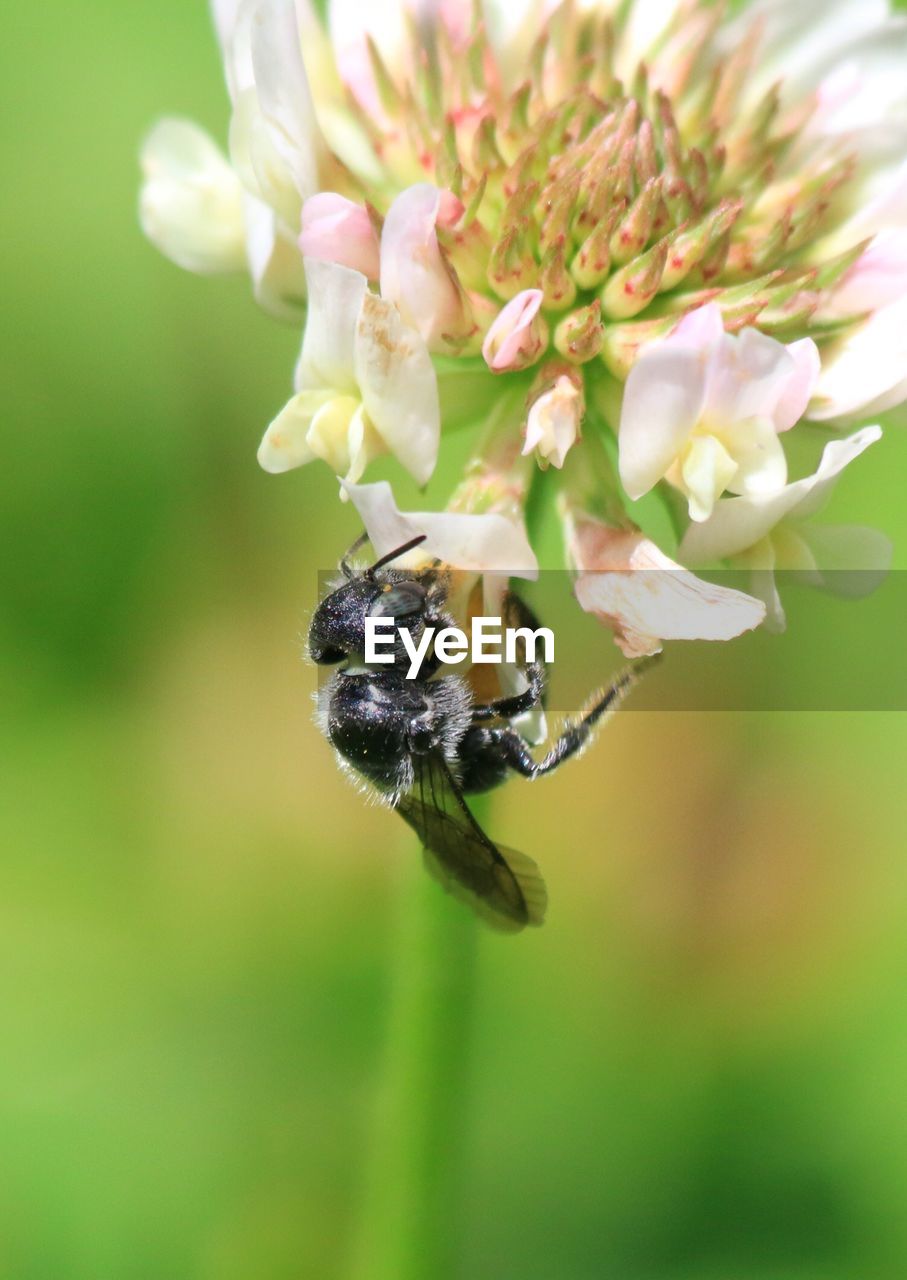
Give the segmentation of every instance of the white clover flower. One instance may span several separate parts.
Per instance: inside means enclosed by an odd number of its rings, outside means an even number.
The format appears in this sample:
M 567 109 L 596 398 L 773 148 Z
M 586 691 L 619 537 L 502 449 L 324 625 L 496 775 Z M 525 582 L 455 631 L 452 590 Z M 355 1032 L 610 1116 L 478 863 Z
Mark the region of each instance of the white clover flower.
M 787 479 L 787 465 L 779 435 L 794 426 L 806 408 L 819 374 L 819 354 L 812 339 L 803 339 L 788 346 L 747 327 L 736 338 L 724 332 L 720 307 L 712 303 L 686 316 L 669 337 L 645 349 L 631 371 L 625 388 L 619 430 L 621 480 L 630 498 L 638 499 L 664 477 L 687 498 L 691 520 L 706 521 L 722 493 L 754 494 L 777 491 Z
M 765 601 L 772 628 L 782 630 L 786 620 L 774 579 L 775 570 L 798 570 L 816 585 L 835 586 L 836 577 L 823 578 L 822 571 L 851 570 L 846 583 L 859 591 L 861 570 L 863 592 L 873 590 L 890 565 L 892 549 L 889 540 L 875 529 L 849 526 L 814 526 L 807 522 L 823 506 L 845 468 L 882 437 L 879 426 L 869 426 L 842 440 L 833 440 L 826 445 L 816 472 L 773 493 L 725 499 L 718 503 L 709 521 L 689 527 L 679 550 L 686 563 L 697 565 L 724 559 L 752 571 L 752 590 Z
M 378 557 L 388 554 L 415 537 L 424 536 L 425 542 L 394 563 L 402 565 L 422 563 L 434 559 L 460 570 L 532 579 L 538 577 L 538 563 L 521 522 L 501 513 L 429 512 L 402 513 L 397 506 L 389 482 L 358 485 L 343 481 L 343 488 L 361 517 L 370 542 Z
M 528 413 L 523 451 L 524 456 L 535 452 L 541 465 L 552 465 L 559 469 L 563 467 L 568 452 L 578 440 L 585 409 L 582 380 L 570 373 L 557 371 L 551 385 L 544 389 L 532 403 Z
M 262 468 L 271 472 L 284 472 L 320 457 L 339 475 L 355 483 L 372 458 L 390 450 L 421 484 L 426 482 L 434 468 L 439 444 L 439 411 L 436 375 L 421 336 L 404 325 L 396 308 L 368 290 L 366 276 L 345 267 L 312 259 L 305 264 L 309 293 L 309 312 L 296 378 L 296 393 L 266 430 L 257 455 Z
M 574 590 L 582 609 L 597 616 L 614 634 L 615 641 L 626 657 L 635 658 L 659 653 L 665 640 L 727 641 L 759 626 L 766 614 L 765 604 L 744 593 L 701 580 L 662 552 L 655 543 L 636 528 L 612 526 L 585 513 L 571 515 L 568 524 L 568 556 L 577 574 Z
M 260 302 L 286 317 L 308 313 L 294 396 L 266 433 L 259 456 L 267 470 L 286 470 L 318 456 L 353 483 L 376 454 L 389 452 L 422 484 L 434 469 L 443 429 L 492 423 L 475 459 L 489 492 L 512 497 L 517 525 L 535 470 L 550 467 L 545 484 L 567 492 L 569 472 L 594 474 L 609 533 L 609 552 L 631 565 L 676 563 L 665 549 L 629 530 L 632 501 L 661 502 L 675 524 L 682 563 L 731 518 L 756 509 L 774 548 L 790 537 L 789 484 L 785 437 L 803 435 L 802 419 L 846 423 L 907 401 L 907 21 L 882 0 L 831 0 L 825 5 L 755 0 L 731 16 L 712 0 L 483 0 L 329 0 L 324 24 L 308 0 L 213 0 L 231 105 L 228 159 L 194 125 L 168 121 L 152 132 L 144 154 L 143 226 L 154 243 L 185 267 L 205 273 L 248 267 Z M 717 619 L 689 624 L 703 635 L 732 629 L 722 605 L 672 568 L 697 609 L 714 606 Z M 616 628 L 630 648 L 670 637 L 640 614 Z
M 245 246 L 246 230 L 241 182 L 220 150 L 204 131 L 191 122 L 171 119 L 159 122 L 147 137 L 141 152 L 141 165 L 145 180 L 140 199 L 140 218 L 143 231 L 162 252 L 183 268 L 203 274 L 241 270 L 246 261 Z

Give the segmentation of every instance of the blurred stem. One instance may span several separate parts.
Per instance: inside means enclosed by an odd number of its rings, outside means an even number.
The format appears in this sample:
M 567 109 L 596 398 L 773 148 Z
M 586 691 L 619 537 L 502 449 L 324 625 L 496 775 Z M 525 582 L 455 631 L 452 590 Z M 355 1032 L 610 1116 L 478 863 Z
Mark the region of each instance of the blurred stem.
M 461 904 L 447 896 L 425 870 L 417 849 L 405 869 L 395 944 L 384 1069 L 360 1218 L 355 1230 L 351 1280 L 445 1280 L 456 1272 L 464 1143 L 468 1118 L 468 1091 L 476 984 L 477 919 Z M 543 475 L 535 471 L 526 497 L 525 517 L 530 540 L 536 546 L 545 512 Z M 486 826 L 491 805 L 488 795 L 475 798 L 470 805 L 481 825 Z
M 352 1273 L 353 1280 L 443 1280 L 454 1273 L 466 1108 L 475 985 L 477 920 L 467 909 L 447 896 L 425 871 L 417 848 L 407 866 L 397 928 L 384 1078 Z

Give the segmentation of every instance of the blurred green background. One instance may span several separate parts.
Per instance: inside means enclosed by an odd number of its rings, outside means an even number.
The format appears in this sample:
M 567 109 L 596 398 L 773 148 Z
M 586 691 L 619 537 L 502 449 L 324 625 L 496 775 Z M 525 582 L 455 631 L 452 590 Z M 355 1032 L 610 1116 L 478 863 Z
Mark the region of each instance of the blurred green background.
M 2 768 L 0 892 L 0 1274 L 19 1280 L 283 1280 L 344 1275 L 382 1056 L 399 885 L 415 856 L 395 816 L 366 807 L 342 779 L 309 717 L 313 677 L 300 660 L 300 642 L 323 569 L 358 530 L 322 469 L 266 477 L 253 460 L 260 430 L 285 397 L 299 337 L 256 311 L 243 281 L 199 280 L 179 272 L 144 243 L 136 226 L 136 146 L 159 113 L 189 114 L 223 138 L 227 106 L 203 0 L 160 0 L 154 5 L 53 1 L 6 9 L 0 85 L 6 197 L 1 210 L 6 322 L 1 358 L 6 429 L 0 480 Z M 907 787 L 907 716 L 894 713 L 648 713 L 623 713 L 592 753 L 536 791 L 515 784 L 496 801 L 491 828 L 542 862 L 553 902 L 547 927 L 531 937 L 479 939 L 479 995 L 469 1061 L 463 1198 L 451 1202 L 448 1228 L 468 1280 L 859 1280 L 907 1275 Z M 792 694 L 825 661 L 842 683 L 862 666 L 903 674 L 904 625 L 855 631 L 853 653 L 826 644 L 827 614 L 779 642 L 777 677 Z M 907 549 L 907 438 L 890 432 L 841 485 L 833 515 L 877 523 Z M 601 663 L 615 665 L 612 645 L 601 634 Z

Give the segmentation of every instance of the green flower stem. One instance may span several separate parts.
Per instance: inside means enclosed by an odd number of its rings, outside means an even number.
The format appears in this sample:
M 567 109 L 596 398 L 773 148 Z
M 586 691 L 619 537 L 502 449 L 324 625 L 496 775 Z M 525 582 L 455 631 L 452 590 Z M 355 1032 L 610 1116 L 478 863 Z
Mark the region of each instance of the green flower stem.
M 352 1272 L 353 1280 L 443 1280 L 454 1273 L 464 1133 L 466 1129 L 467 1089 L 475 993 L 477 920 L 467 908 L 448 897 L 424 869 L 418 849 L 412 849 L 411 864 L 404 869 L 405 884 L 397 930 L 384 1077 Z
M 456 1272 L 464 1143 L 468 1120 L 468 1093 L 477 971 L 478 920 L 468 909 L 445 894 L 424 869 L 419 849 L 413 849 L 410 863 L 403 868 L 404 886 L 396 932 L 386 1056 L 360 1216 L 355 1230 L 351 1280 L 445 1280 Z M 534 472 L 524 512 L 531 542 L 537 547 L 546 509 L 543 474 Z M 487 826 L 491 805 L 488 795 L 470 802 L 480 824 Z

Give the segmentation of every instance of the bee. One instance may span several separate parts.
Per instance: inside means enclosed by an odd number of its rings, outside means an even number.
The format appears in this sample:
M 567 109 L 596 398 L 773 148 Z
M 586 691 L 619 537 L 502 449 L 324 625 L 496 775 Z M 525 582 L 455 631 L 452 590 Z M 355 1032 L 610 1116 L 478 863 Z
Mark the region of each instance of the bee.
M 416 676 L 407 675 L 410 660 L 401 636 L 407 630 L 411 644 L 418 644 L 424 630 L 454 625 L 447 608 L 456 572 L 438 561 L 416 569 L 393 568 L 393 562 L 424 541 L 424 535 L 407 542 L 363 570 L 352 569 L 348 559 L 366 539 L 364 534 L 340 562 L 342 580 L 330 590 L 314 612 L 308 635 L 308 651 L 314 664 L 337 667 L 317 693 L 317 721 L 343 767 L 357 775 L 416 832 L 422 844 L 427 871 L 495 928 L 512 932 L 543 922 L 548 897 L 540 872 L 530 857 L 491 841 L 471 812 L 464 797 L 492 790 L 514 773 L 533 780 L 549 774 L 587 746 L 594 729 L 632 686 L 642 663 L 624 671 L 610 687 L 593 695 L 583 712 L 568 724 L 539 761 L 513 721 L 545 703 L 547 675 L 543 662 L 529 661 L 522 666 L 525 691 L 481 701 L 468 677 L 445 669 L 430 649 Z M 391 661 L 379 666 L 365 664 L 366 617 L 393 619 Z M 507 591 L 502 608 L 504 625 L 534 625 L 534 617 L 519 597 Z

